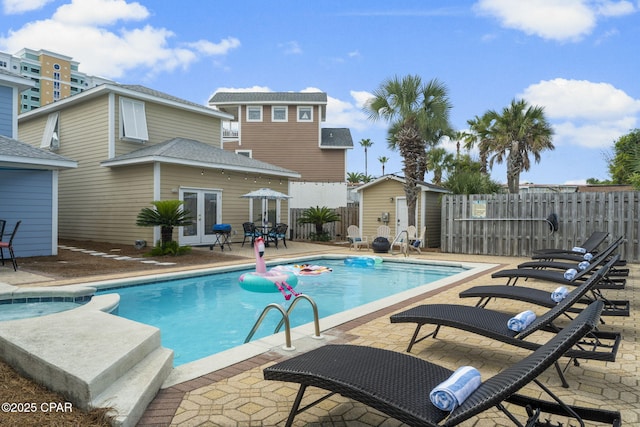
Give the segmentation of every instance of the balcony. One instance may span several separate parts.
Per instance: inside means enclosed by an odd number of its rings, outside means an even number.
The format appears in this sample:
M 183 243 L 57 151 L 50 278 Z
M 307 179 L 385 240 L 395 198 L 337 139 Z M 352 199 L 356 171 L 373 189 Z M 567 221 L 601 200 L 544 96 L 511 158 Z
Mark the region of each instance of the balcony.
M 237 140 L 239 137 L 239 123 L 234 121 L 235 122 L 223 122 L 222 127 L 222 135 L 224 140 Z

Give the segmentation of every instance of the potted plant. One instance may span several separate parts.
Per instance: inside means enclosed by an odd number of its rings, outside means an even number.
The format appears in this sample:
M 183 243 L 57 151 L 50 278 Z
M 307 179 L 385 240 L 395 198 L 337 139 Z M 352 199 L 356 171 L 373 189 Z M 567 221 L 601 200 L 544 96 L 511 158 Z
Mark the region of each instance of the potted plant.
M 299 224 L 315 224 L 315 232 L 310 235 L 311 240 L 320 241 L 328 241 L 330 237 L 323 229 L 323 225 L 327 223 L 338 221 L 340 220 L 340 215 L 325 206 L 321 207 L 318 206 L 312 207 L 305 210 L 298 220 Z

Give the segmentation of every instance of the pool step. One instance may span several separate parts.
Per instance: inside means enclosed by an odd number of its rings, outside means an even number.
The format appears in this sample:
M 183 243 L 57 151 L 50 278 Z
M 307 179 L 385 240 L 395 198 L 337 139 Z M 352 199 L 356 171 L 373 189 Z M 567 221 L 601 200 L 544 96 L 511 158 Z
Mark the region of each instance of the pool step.
M 110 386 L 90 403 L 92 407 L 101 408 L 113 408 L 111 415 L 115 415 L 111 425 L 122 427 L 135 426 L 149 404 L 154 398 L 163 382 L 172 370 L 173 358 L 173 351 L 162 347 L 152 352 Z
M 172 369 L 173 351 L 162 347 L 159 329 L 154 327 L 83 307 L 42 317 L 0 322 L 0 357 L 20 372 L 53 390 L 61 393 L 76 407 L 84 410 L 104 403 L 117 410 L 119 426 L 134 426 L 137 421 Z

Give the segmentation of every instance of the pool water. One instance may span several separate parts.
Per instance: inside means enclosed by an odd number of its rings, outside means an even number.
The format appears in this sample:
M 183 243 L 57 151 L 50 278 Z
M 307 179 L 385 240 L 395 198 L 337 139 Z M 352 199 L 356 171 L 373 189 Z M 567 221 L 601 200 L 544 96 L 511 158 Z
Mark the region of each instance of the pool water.
M 81 304 L 73 302 L 31 302 L 4 304 L 0 304 L 0 321 L 15 320 L 42 316 L 56 313 L 80 307 Z
M 279 292 L 269 293 L 260 293 L 243 290 L 238 284 L 240 274 L 254 270 L 243 270 L 108 290 L 97 292 L 101 294 L 118 292 L 121 298 L 116 315 L 158 327 L 161 331 L 163 345 L 174 350 L 174 364 L 178 366 L 242 344 L 265 307 L 271 303 L 280 303 L 286 309 L 290 304 Z M 304 261 L 333 268 L 333 272 L 317 276 L 300 276 L 296 291 L 310 296 L 317 304 L 320 319 L 373 301 L 465 271 L 463 267 L 455 267 L 386 262 L 367 268 L 345 266 L 343 260 Z M 290 315 L 291 328 L 314 321 L 311 305 L 301 300 Z M 254 336 L 254 340 L 272 334 L 281 319 L 280 313 L 272 309 Z

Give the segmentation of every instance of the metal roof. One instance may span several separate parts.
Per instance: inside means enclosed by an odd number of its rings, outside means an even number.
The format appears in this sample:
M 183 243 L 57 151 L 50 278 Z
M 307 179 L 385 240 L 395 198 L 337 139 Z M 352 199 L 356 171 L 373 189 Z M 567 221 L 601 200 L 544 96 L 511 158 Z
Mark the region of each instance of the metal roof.
M 162 143 L 143 147 L 137 150 L 103 161 L 101 165 L 110 167 L 130 165 L 153 162 L 159 162 L 170 163 L 207 168 L 215 168 L 257 173 L 266 173 L 279 176 L 285 176 L 295 178 L 302 176 L 297 172 L 218 148 L 195 140 L 183 138 L 174 138 Z

